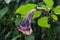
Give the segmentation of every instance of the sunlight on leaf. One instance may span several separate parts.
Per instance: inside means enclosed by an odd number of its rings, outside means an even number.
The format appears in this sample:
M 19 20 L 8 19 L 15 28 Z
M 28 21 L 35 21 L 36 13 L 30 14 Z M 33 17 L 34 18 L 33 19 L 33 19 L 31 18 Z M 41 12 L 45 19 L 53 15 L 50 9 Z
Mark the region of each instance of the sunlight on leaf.
M 46 5 L 43 4 L 42 7 L 45 8 L 46 8 Z
M 48 24 L 48 17 L 44 16 L 46 17 L 41 17 L 38 21 L 38 25 L 42 27 L 49 28 L 50 28 L 50 24 Z
M 52 14 L 51 16 L 56 22 L 58 19 L 58 17 L 56 15 Z
M 60 6 L 56 6 L 53 11 L 54 11 L 55 14 L 60 15 Z
M 25 18 L 28 12 L 33 9 L 38 5 L 35 4 L 25 4 L 27 5 L 22 5 L 17 9 L 15 13 L 20 14 L 21 14 L 23 18 Z
M 46 7 L 50 10 L 52 7 L 54 3 L 53 0 L 43 0 L 46 5 Z
M 33 17 L 33 19 L 40 16 L 41 14 L 41 12 L 39 11 L 35 11 Z

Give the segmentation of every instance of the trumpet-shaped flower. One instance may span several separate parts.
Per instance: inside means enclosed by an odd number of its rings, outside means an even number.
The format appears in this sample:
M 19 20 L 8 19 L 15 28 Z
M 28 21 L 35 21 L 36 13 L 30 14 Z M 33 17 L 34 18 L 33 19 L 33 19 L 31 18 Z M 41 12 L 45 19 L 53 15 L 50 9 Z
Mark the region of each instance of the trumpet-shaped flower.
M 34 10 L 31 10 L 27 15 L 25 19 L 20 23 L 22 24 L 19 24 L 17 28 L 18 28 L 18 30 L 22 32 L 22 33 L 26 35 L 30 35 L 32 32 L 33 31 L 31 27 L 31 20 L 33 16 L 34 12 Z

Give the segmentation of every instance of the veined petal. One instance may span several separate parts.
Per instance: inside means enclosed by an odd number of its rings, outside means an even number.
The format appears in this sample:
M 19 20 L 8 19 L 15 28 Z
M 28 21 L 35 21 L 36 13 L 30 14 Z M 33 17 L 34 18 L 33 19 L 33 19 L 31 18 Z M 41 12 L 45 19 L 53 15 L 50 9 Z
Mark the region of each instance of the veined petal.
M 32 32 L 31 24 L 31 20 L 35 10 L 31 10 L 26 17 L 22 22 L 17 28 L 18 30 L 22 32 L 22 33 L 26 35 L 30 35 Z

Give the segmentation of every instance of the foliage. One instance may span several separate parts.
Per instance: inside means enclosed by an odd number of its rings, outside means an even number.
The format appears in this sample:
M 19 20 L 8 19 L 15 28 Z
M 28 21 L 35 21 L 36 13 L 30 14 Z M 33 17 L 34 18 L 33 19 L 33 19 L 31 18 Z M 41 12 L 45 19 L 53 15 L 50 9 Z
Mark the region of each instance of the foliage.
M 45 27 L 50 28 L 50 24 L 48 24 L 48 17 L 43 17 L 38 20 L 38 25 L 42 27 Z
M 50 10 L 52 7 L 54 3 L 53 0 L 43 0 L 46 5 L 45 6 L 46 8 Z
M 52 14 L 51 16 L 56 22 L 58 19 L 58 17 L 56 15 Z
M 18 8 L 16 12 L 17 13 L 21 14 L 23 18 L 25 18 L 27 13 L 31 10 L 35 8 L 37 5 L 33 4 L 25 4 L 27 5 L 23 5 Z
M 22 0 L 24 1 L 20 0 L 0 0 L 0 40 L 57 40 L 57 37 L 60 38 L 56 35 L 59 33 L 60 33 L 60 5 L 55 6 L 55 1 L 53 0 L 42 0 L 44 1 L 40 0 Z M 35 8 L 35 10 L 37 6 L 38 8 L 38 6 L 46 9 L 46 10 L 42 12 L 43 11 L 39 10 L 35 11 L 32 19 L 32 24 L 31 22 L 32 26 L 31 24 L 33 31 L 33 33 L 32 34 L 28 36 L 23 34 L 19 31 L 18 32 L 17 26 L 21 23 L 24 18 L 26 18 L 27 13 L 31 10 Z M 46 11 L 48 12 L 45 12 Z M 60 39 L 59 39 L 59 40 L 60 40 Z
M 57 15 L 60 15 L 60 6 L 56 6 L 53 11 L 55 11 L 53 12 Z
M 8 10 L 8 8 L 6 7 L 1 10 L 0 11 L 0 19 L 3 17 Z

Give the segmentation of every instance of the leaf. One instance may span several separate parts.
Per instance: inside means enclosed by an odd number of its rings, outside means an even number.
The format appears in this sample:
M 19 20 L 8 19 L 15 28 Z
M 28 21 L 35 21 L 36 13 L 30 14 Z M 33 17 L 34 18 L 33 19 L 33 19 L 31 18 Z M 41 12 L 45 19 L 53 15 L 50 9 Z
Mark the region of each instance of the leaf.
M 17 15 L 15 19 L 15 24 L 16 26 L 20 24 L 22 20 L 22 18 L 21 17 Z
M 50 9 L 51 9 L 54 3 L 53 0 L 43 0 L 46 5 L 47 8 Z
M 12 29 L 12 34 L 14 35 L 11 35 L 12 37 L 13 38 L 19 35 L 20 35 L 22 34 L 17 31 L 19 30 L 14 29 L 13 31 Z
M 27 5 L 22 5 L 17 9 L 15 13 L 20 14 L 21 14 L 23 18 L 25 18 L 28 12 L 33 9 L 38 5 L 35 4 L 25 4 Z
M 48 17 L 45 16 L 45 17 L 40 18 L 38 21 L 38 25 L 42 27 L 50 28 L 50 24 L 48 24 Z
M 6 26 L 3 30 L 1 27 L 2 32 L 0 34 L 1 35 L 6 31 L 7 27 Z
M 56 15 L 52 14 L 51 16 L 56 22 L 58 19 L 58 17 Z
M 19 38 L 23 35 L 17 35 L 17 36 L 12 38 L 11 40 L 17 40 L 17 38 Z
M 25 40 L 35 40 L 34 37 L 34 35 L 28 35 L 30 36 L 25 36 Z
M 60 15 L 60 6 L 56 6 L 58 7 L 55 7 L 53 11 L 54 11 L 55 14 Z
M 11 1 L 12 0 L 4 0 L 8 5 Z
M 6 6 L 5 9 L 4 7 L 1 11 L 0 9 L 0 19 L 7 13 L 8 9 Z
M 26 0 L 25 3 L 26 4 L 30 3 L 31 0 Z
M 32 2 L 35 2 L 35 0 L 32 0 Z
M 42 4 L 42 8 L 46 8 L 46 5 Z
M 39 11 L 35 11 L 33 17 L 33 19 L 40 16 L 41 14 L 41 12 Z
M 12 31 L 10 31 L 6 34 L 5 39 L 9 37 Z
M 39 2 L 38 5 L 39 6 L 41 7 L 43 4 L 42 2 Z

